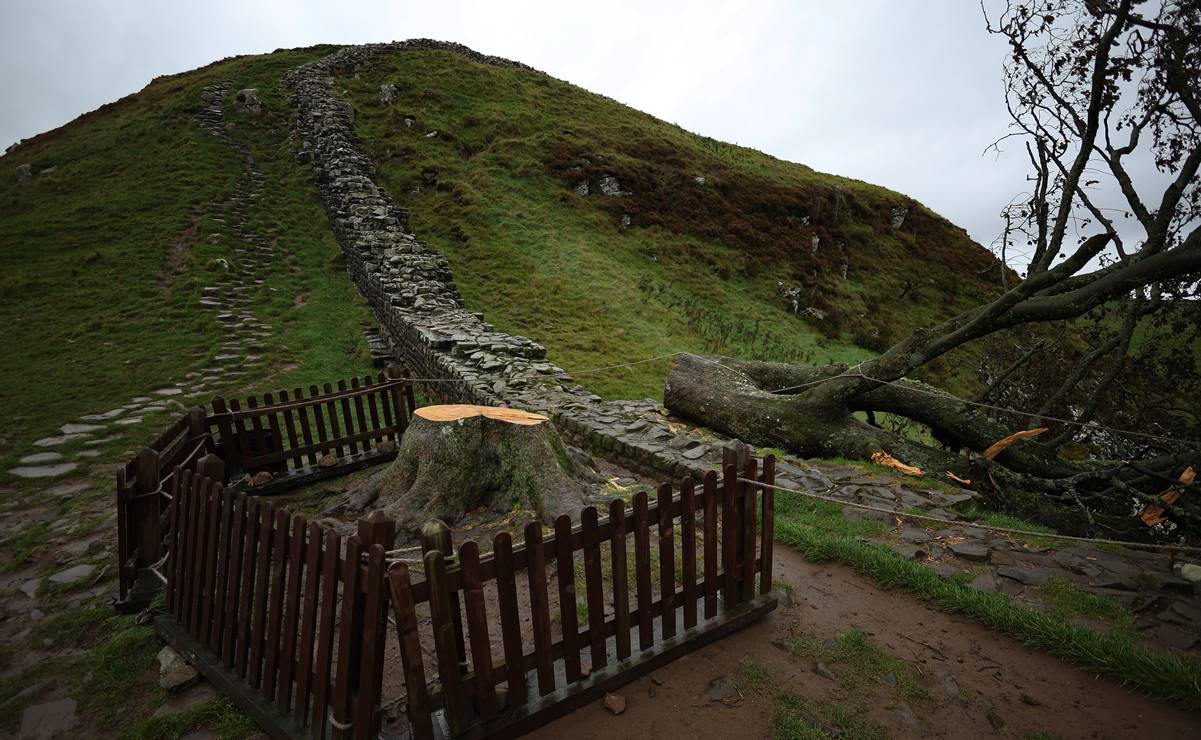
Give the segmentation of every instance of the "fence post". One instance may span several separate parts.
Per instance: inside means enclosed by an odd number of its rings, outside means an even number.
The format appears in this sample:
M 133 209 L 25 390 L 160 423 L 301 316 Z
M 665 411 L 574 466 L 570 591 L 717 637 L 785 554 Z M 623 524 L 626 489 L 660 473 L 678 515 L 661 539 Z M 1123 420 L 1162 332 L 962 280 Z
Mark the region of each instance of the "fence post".
M 454 553 L 451 530 L 448 525 L 438 519 L 430 519 L 423 527 L 421 531 L 421 542 L 423 557 L 426 553 L 434 551 L 440 552 L 448 559 L 453 557 Z M 454 641 L 456 651 L 455 662 L 459 665 L 461 673 L 466 671 L 466 657 L 462 615 L 459 596 L 457 592 L 451 592 L 449 596 L 449 609 L 453 623 Z
M 197 461 L 196 468 L 196 474 L 201 477 L 205 477 L 217 482 L 223 484 L 225 480 L 225 463 L 218 455 L 210 453 L 202 457 Z
M 406 420 L 416 408 L 414 393 L 414 387 L 410 372 L 406 367 L 402 372 L 402 376 L 406 381 L 404 388 L 404 394 L 406 401 L 408 413 L 406 415 Z
M 396 430 L 395 441 L 399 444 L 400 436 L 406 431 L 409 420 L 409 409 L 405 399 L 406 389 L 411 391 L 411 384 L 406 377 L 408 372 L 402 373 L 400 368 L 395 365 L 389 365 L 386 369 L 386 375 L 389 381 L 404 381 L 392 387 L 390 393 L 393 407 Z
M 140 553 L 137 563 L 138 568 L 156 563 L 161 556 L 159 491 L 161 479 L 159 453 L 150 448 L 144 448 L 134 460 L 135 477 L 133 522 L 137 530 L 136 540 Z
M 231 479 L 235 478 L 242 473 L 242 465 L 239 452 L 239 442 L 234 431 L 234 426 L 231 422 L 231 417 L 224 399 L 220 396 L 215 396 L 212 401 L 212 406 L 220 435 L 222 456 L 228 468 L 228 472 Z
M 194 406 L 188 413 L 189 439 L 194 443 L 208 434 L 208 422 L 206 412 L 204 408 L 200 406 Z
M 355 737 L 367 737 L 364 719 L 370 723 L 371 737 L 378 733 L 381 717 L 373 708 L 379 704 L 382 691 L 382 681 L 388 601 L 382 552 L 394 547 L 397 524 L 378 510 L 358 521 L 358 535 L 365 551 L 371 553 L 372 563 L 369 568 L 363 591 L 358 597 L 360 602 L 354 612 L 363 623 L 354 625 L 353 633 L 362 636 L 358 650 L 352 650 L 350 670 L 351 689 L 355 696 Z
M 767 594 L 772 590 L 774 529 L 774 503 L 775 461 L 774 455 L 767 455 L 763 461 L 762 473 L 760 479 L 764 485 L 760 487 L 762 503 L 761 552 L 761 575 L 760 594 Z

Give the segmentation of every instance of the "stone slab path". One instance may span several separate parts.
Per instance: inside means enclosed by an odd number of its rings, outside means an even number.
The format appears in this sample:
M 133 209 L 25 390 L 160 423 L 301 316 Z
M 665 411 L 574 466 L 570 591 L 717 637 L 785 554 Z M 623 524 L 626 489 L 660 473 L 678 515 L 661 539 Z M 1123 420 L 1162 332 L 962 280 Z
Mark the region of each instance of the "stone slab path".
M 222 334 L 218 352 L 210 365 L 162 387 L 145 391 L 118 407 L 86 414 L 62 425 L 56 434 L 33 441 L 34 449 L 7 472 L 21 478 L 60 478 L 96 461 L 98 451 L 78 448 L 100 445 L 120 439 L 128 428 L 142 424 L 147 417 L 157 413 L 186 410 L 186 404 L 203 400 L 219 386 L 225 385 L 264 363 L 259 355 L 265 339 L 271 337 L 271 327 L 256 316 L 250 306 L 254 295 L 264 283 L 274 255 L 271 242 L 253 229 L 248 214 L 262 195 L 265 179 L 249 149 L 234 137 L 225 119 L 224 104 L 233 83 L 229 81 L 203 88 L 201 96 L 202 109 L 195 117 L 196 123 L 230 147 L 241 160 L 242 170 L 233 194 L 226 201 L 214 205 L 209 216 L 219 229 L 208 237 L 215 241 L 232 240 L 234 258 L 225 262 L 217 278 L 202 289 L 199 307 L 215 316 Z M 55 450 L 67 447 L 75 448 L 70 453 Z

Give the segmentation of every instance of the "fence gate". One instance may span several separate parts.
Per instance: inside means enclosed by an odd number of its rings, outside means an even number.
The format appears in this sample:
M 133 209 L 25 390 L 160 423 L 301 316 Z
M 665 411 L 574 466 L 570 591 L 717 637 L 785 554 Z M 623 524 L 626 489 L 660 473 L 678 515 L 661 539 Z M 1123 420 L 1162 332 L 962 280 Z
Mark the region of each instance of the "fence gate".
M 773 489 L 739 481 L 774 482 L 774 458 L 767 457 L 760 475 L 753 457 L 741 468 L 727 457 L 721 483 L 711 471 L 699 486 L 686 478 L 676 493 L 668 483 L 660 487 L 655 502 L 639 492 L 630 504 L 614 499 L 603 518 L 594 506 L 584 509 L 578 526 L 562 515 L 548 537 L 536 521 L 526 526 L 522 543 L 515 546 L 507 531 L 494 536 L 491 553 L 480 557 L 478 544 L 466 541 L 454 554 L 444 525 L 427 525 L 423 539 L 425 578 L 415 581 L 404 561 L 391 564 L 388 577 L 407 695 L 407 715 L 415 738 L 511 737 L 533 729 L 766 614 L 777 605 L 772 589 Z M 418 608 L 427 606 L 436 661 L 426 666 Z M 553 567 L 557 584 L 558 640 L 553 632 L 547 572 Z M 496 589 L 499 620 L 489 619 L 484 588 Z M 584 598 L 577 598 L 577 552 L 582 552 Z M 494 630 L 499 630 L 502 657 L 493 656 Z

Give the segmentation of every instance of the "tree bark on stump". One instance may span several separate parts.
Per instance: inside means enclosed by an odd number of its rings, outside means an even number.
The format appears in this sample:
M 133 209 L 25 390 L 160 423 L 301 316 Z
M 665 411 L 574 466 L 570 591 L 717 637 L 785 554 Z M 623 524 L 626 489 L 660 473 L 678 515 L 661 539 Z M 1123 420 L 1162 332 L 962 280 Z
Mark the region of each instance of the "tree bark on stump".
M 370 508 L 381 510 L 403 528 L 417 531 L 425 521 L 435 518 L 452 523 L 482 506 L 499 516 L 522 509 L 548 523 L 563 513 L 575 518 L 586 503 L 584 488 L 573 476 L 576 467 L 553 424 L 544 416 L 514 409 L 465 405 L 443 405 L 418 408 L 401 440 L 397 457 L 383 474 L 369 482 L 353 495 L 349 509 L 359 511 Z

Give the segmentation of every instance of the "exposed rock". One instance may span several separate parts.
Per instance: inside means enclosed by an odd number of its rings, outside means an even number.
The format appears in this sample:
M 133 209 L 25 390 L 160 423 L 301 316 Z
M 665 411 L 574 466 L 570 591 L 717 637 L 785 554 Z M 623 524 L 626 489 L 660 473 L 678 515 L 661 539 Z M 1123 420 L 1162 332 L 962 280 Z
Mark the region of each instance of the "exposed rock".
M 903 225 L 908 213 L 908 208 L 901 206 L 896 206 L 891 209 L 890 216 L 891 227 L 898 230 Z
M 77 468 L 79 464 L 71 462 L 40 466 L 25 466 L 13 468 L 8 471 L 11 475 L 23 478 L 39 478 L 54 477 L 68 473 Z
M 978 562 L 983 562 L 988 560 L 990 551 L 988 547 L 974 543 L 968 542 L 961 542 L 949 545 L 949 548 L 955 556 L 963 559 Z
M 67 736 L 77 723 L 76 711 L 77 703 L 74 699 L 66 698 L 61 700 L 30 706 L 23 711 L 21 725 L 17 735 L 22 740 L 38 740 L 60 736 Z
M 32 176 L 32 169 L 30 164 L 22 164 L 17 167 L 15 173 L 15 177 L 18 182 L 25 182 L 30 180 Z
M 49 582 L 58 585 L 68 585 L 80 582 L 88 578 L 95 572 L 96 566 L 91 564 L 80 564 L 59 572 L 49 577 Z
M 189 665 L 175 649 L 169 646 L 164 646 L 157 655 L 160 665 L 159 686 L 170 692 L 179 692 L 190 687 L 199 681 L 199 675 L 193 667 Z
M 1178 567 L 1178 575 L 1185 580 L 1195 583 L 1201 582 L 1201 565 L 1190 563 L 1180 563 Z
M 235 100 L 243 109 L 250 113 L 259 113 L 261 109 L 262 103 L 258 90 L 254 88 L 245 88 L 236 93 Z
M 57 452 L 44 452 L 24 456 L 17 461 L 24 465 L 34 465 L 58 461 L 62 459 L 63 455 Z
M 604 700 L 604 706 L 614 715 L 619 715 L 626 710 L 627 703 L 625 698 L 620 694 L 607 693 Z
M 602 195 L 607 196 L 623 196 L 630 194 L 622 189 L 617 177 L 607 174 L 602 174 L 598 181 L 598 186 Z
M 103 430 L 105 426 L 92 424 L 67 423 L 60 427 L 60 431 L 65 435 L 77 435 L 90 433 Z
M 390 106 L 396 99 L 398 95 L 398 89 L 395 84 L 385 83 L 380 86 L 379 99 L 382 106 Z

